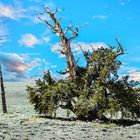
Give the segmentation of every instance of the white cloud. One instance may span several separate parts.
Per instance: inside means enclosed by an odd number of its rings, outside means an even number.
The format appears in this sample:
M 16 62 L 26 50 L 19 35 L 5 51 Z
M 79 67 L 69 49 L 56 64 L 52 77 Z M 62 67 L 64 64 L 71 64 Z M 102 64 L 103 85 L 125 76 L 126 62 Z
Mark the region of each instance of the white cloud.
M 132 80 L 140 82 L 140 71 L 132 70 L 129 72 L 130 80 Z
M 95 15 L 91 18 L 95 19 L 106 20 L 108 17 L 109 16 L 103 15 L 98 14 L 100 15 Z
M 121 65 L 120 69 L 121 68 L 120 70 L 124 73 L 121 74 L 122 76 L 129 75 L 129 80 L 132 80 L 140 82 L 140 69 L 139 68 L 127 66 L 128 64 L 126 64 L 128 63 Z
M 26 58 L 28 57 L 25 55 L 21 55 L 14 53 L 8 53 L 0 52 L 0 59 L 1 57 L 0 61 L 2 65 L 3 64 L 5 67 L 7 71 L 12 72 L 20 73 L 24 73 L 29 70 L 33 69 L 33 68 L 38 66 L 39 62 L 41 62 L 41 59 L 40 58 L 36 58 L 33 60 L 29 62 L 27 62 Z
M 26 47 L 33 48 L 34 46 L 44 44 L 49 42 L 50 41 L 50 37 L 48 34 L 47 36 L 43 35 L 42 36 L 41 38 L 37 38 L 35 35 L 31 34 L 26 34 L 22 35 L 22 36 L 19 42 L 20 44 L 21 45 Z
M 28 47 L 34 47 L 36 45 L 40 44 L 40 40 L 38 39 L 37 38 L 35 35 L 31 34 L 24 34 L 19 42 L 21 45 Z
M 42 60 L 39 58 L 38 57 L 34 58 L 31 57 L 27 54 L 20 54 L 12 53 L 0 52 L 0 64 L 2 64 L 2 66 L 4 74 L 4 79 L 7 81 L 22 81 L 26 80 L 33 72 L 32 70 L 36 68 L 39 68 L 42 64 Z M 29 76 L 28 75 L 29 73 Z
M 22 18 L 25 18 L 31 21 L 33 21 L 31 22 L 37 24 L 39 23 L 43 23 L 38 19 L 38 15 L 42 10 L 43 9 L 38 6 L 30 6 L 25 8 L 24 6 L 23 8 L 23 2 L 22 2 L 18 0 L 13 0 L 13 3 L 12 4 L 8 4 L 0 2 L 0 17 L 14 20 L 18 20 Z M 47 2 L 49 3 L 45 3 L 44 6 L 49 7 L 52 11 L 55 10 L 56 6 L 53 2 Z M 42 3 L 41 0 L 29 0 L 33 2 L 37 2 L 37 3 L 42 5 L 43 1 Z M 44 18 L 47 20 L 51 20 L 50 19 L 48 15 L 45 15 L 41 17 Z
M 94 50 L 92 49 L 97 50 L 99 48 L 104 47 L 108 47 L 105 43 L 101 42 L 92 43 L 78 42 L 78 43 L 82 48 L 83 51 L 88 51 L 92 52 Z M 75 56 L 76 55 L 82 53 L 82 52 L 80 48 L 76 43 L 72 43 L 71 46 L 71 48 Z M 62 46 L 61 46 L 57 43 L 52 47 L 52 51 L 60 55 L 59 56 L 59 57 L 63 57 L 65 56 L 60 53 L 60 50 L 62 50 Z
M 128 63 L 124 63 L 120 66 L 121 70 L 129 72 L 136 70 L 137 70 L 137 68 L 128 66 L 127 67 Z
M 16 7 L 9 5 L 5 5 L 7 4 L 0 3 L 0 17 L 5 17 L 10 19 L 17 20 L 21 18 L 26 17 L 25 14 L 25 9 L 24 9 L 20 7 Z

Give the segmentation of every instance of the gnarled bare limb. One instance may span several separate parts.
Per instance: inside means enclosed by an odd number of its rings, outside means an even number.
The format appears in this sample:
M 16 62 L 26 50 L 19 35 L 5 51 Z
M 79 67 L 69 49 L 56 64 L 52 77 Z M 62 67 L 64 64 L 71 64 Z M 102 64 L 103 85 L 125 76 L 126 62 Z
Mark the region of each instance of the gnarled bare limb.
M 45 7 L 44 10 L 46 14 L 48 14 L 51 19 L 53 23 L 52 24 L 45 19 L 44 19 L 39 16 L 39 19 L 43 21 L 46 24 L 52 29 L 53 33 L 55 33 L 59 35 L 62 46 L 62 50 L 59 50 L 61 54 L 64 54 L 66 56 L 68 68 L 69 72 L 71 77 L 75 77 L 77 72 L 77 67 L 78 69 L 77 63 L 75 61 L 73 54 L 71 50 L 70 42 L 76 37 L 78 36 L 78 28 L 77 26 L 74 30 L 73 27 L 74 26 L 71 26 L 67 27 L 65 31 L 64 32 L 59 21 L 61 20 L 61 18 L 59 19 L 56 18 L 55 15 L 59 10 L 57 9 L 53 12 L 47 7 Z M 67 38 L 66 33 L 67 35 L 68 31 L 71 31 L 72 32 L 72 36 L 69 38 Z
M 69 69 L 67 67 L 65 71 L 56 71 L 61 74 L 65 74 L 69 73 Z
M 90 46 L 93 52 L 94 52 L 94 49 L 92 45 L 90 43 Z
M 39 19 L 47 24 L 50 28 L 54 30 L 56 28 L 46 20 L 42 19 L 39 15 L 38 18 Z
M 78 27 L 80 26 L 76 27 L 75 29 L 68 27 L 70 31 L 71 30 L 73 35 L 68 39 L 70 41 L 77 37 L 78 35 Z
M 124 51 L 122 46 L 118 39 L 116 37 L 116 40 L 118 44 L 118 48 L 116 52 L 117 52 L 117 56 L 122 55 L 120 54 L 124 54 Z
M 76 59 L 76 64 L 79 62 L 80 58 L 79 56 L 77 60 Z

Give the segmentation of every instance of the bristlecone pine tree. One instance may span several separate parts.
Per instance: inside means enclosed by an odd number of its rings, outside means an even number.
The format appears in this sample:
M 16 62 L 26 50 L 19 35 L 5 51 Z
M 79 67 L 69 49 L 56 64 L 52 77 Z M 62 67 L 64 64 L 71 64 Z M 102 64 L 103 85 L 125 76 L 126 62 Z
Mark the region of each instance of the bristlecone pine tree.
M 86 67 L 80 67 L 75 59 L 73 54 L 71 50 L 71 42 L 74 38 L 78 36 L 78 27 L 74 28 L 71 26 L 67 27 L 66 30 L 63 30 L 59 20 L 55 16 L 58 11 L 57 8 L 55 12 L 51 12 L 49 8 L 45 8 L 45 12 L 41 14 L 48 14 L 53 22 L 50 23 L 44 19 L 40 16 L 39 19 L 40 19 L 51 28 L 53 32 L 58 34 L 60 38 L 60 42 L 62 47 L 61 53 L 66 56 L 67 63 L 67 67 L 65 72 L 60 71 L 61 74 L 69 73 L 70 76 L 66 79 L 54 80 L 51 75 L 49 71 L 45 73 L 43 79 L 36 80 L 36 85 L 33 87 L 27 87 L 30 102 L 34 105 L 35 110 L 41 114 L 45 114 L 55 117 L 57 108 L 66 109 L 74 113 L 79 119 L 86 120 L 102 119 L 106 119 L 105 114 L 111 114 L 111 116 L 121 113 L 123 118 L 140 118 L 140 90 L 136 87 L 139 82 L 131 81 L 129 80 L 129 76 L 125 76 L 120 78 L 118 74 L 118 70 L 121 64 L 121 63 L 118 59 L 119 56 L 124 54 L 123 48 L 117 39 L 116 40 L 118 45 L 116 48 L 112 47 L 104 48 L 103 47 L 96 50 L 93 49 L 93 52 L 83 51 L 81 46 L 78 44 L 84 55 L 86 63 Z M 67 35 L 68 32 L 72 32 L 72 36 L 68 38 Z

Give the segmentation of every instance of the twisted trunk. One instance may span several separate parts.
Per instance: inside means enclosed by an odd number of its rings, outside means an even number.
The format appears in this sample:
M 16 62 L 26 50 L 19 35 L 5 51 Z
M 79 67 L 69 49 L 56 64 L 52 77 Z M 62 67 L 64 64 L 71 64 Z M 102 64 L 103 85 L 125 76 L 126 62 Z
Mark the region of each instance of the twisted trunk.
M 45 8 L 45 13 L 49 15 L 54 24 L 49 23 L 47 20 L 43 19 L 40 16 L 39 19 L 41 20 L 51 28 L 53 32 L 59 35 L 61 44 L 62 46 L 62 50 L 60 52 L 66 56 L 67 64 L 68 65 L 67 68 L 68 70 L 64 73 L 69 73 L 71 77 L 75 77 L 76 75 L 77 68 L 77 64 L 74 58 L 73 53 L 72 53 L 70 44 L 71 40 L 72 40 L 76 37 L 78 36 L 78 28 L 73 29 L 73 26 L 67 27 L 65 31 L 63 31 L 61 25 L 59 21 L 61 20 L 59 18 L 58 20 L 55 16 L 55 15 L 58 11 L 58 10 L 57 8 L 55 12 L 51 12 L 49 8 L 47 8 L 49 7 Z M 66 33 L 67 35 L 68 31 L 71 31 L 72 32 L 72 36 L 69 38 L 67 38 Z
M 71 50 L 70 43 L 65 39 L 66 40 L 61 40 L 61 41 L 63 45 L 65 55 L 67 60 L 68 70 L 69 73 L 71 77 L 75 77 L 76 76 L 77 66 L 77 65 L 74 58 L 73 54 Z

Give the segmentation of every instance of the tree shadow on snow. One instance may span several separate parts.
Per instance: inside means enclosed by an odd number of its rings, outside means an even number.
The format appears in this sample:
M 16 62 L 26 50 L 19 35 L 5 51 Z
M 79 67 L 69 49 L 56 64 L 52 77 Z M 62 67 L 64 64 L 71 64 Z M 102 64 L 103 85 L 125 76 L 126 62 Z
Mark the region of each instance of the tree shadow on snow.
M 136 124 L 140 124 L 140 121 L 136 120 L 122 119 L 114 120 L 116 119 L 110 121 L 110 122 L 120 126 L 131 126 Z
M 115 124 L 119 126 L 125 126 L 123 127 L 127 126 L 131 126 L 136 124 L 140 124 L 140 121 L 136 120 L 122 119 L 108 119 L 107 121 L 101 120 L 96 120 L 98 119 L 90 121 L 88 120 L 83 120 L 76 118 L 71 118 L 73 117 L 69 118 L 58 117 L 54 117 L 56 118 L 49 116 L 40 115 L 39 117 L 49 119 L 55 120 L 68 121 L 77 121 L 90 122 L 102 124 L 105 123 Z

